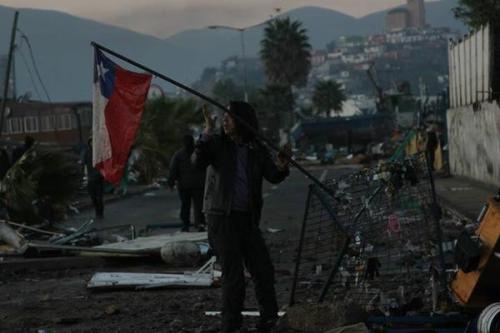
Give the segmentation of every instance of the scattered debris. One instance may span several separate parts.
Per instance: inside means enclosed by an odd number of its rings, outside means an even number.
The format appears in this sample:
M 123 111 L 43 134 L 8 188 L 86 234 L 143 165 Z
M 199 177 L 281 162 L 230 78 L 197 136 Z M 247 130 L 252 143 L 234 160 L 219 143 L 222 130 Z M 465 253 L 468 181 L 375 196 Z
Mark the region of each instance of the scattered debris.
M 118 314 L 120 312 L 118 306 L 117 306 L 113 304 L 106 306 L 106 308 L 104 310 L 105 314 L 110 315 Z
M 368 329 L 364 323 L 359 323 L 357 324 L 351 325 L 337 328 L 330 330 L 324 333 L 369 333 Z
M 454 192 L 461 191 L 468 191 L 472 189 L 472 188 L 468 186 L 464 186 L 462 187 L 451 187 L 450 190 Z
M 52 243 L 56 245 L 63 245 L 74 239 L 75 239 L 87 233 L 94 221 L 95 220 L 91 219 L 90 220 L 81 225 L 75 232 L 69 235 L 63 237 L 59 237 L 51 240 L 51 244 Z
M 165 244 L 183 241 L 190 241 L 194 242 L 201 241 L 205 241 L 208 239 L 207 232 L 198 232 L 186 233 L 179 232 L 175 233 L 171 233 L 146 237 L 139 237 L 133 240 L 122 242 L 106 244 L 94 247 L 94 249 L 120 250 L 137 251 L 137 253 L 150 252 L 155 252 L 160 254 L 161 249 Z
M 213 286 L 216 279 L 216 274 L 213 268 L 215 261 L 215 257 L 213 257 L 203 266 L 197 271 L 191 273 L 187 272 L 183 274 L 162 274 L 140 273 L 96 273 L 87 284 L 87 288 L 92 289 L 105 289 L 122 288 L 144 289 L 163 288 L 168 287 L 172 288 L 185 287 L 209 287 Z
M 163 261 L 170 266 L 190 267 L 195 265 L 199 263 L 208 250 L 208 244 L 204 243 L 199 243 L 191 241 L 178 241 L 176 242 L 169 242 L 165 244 L 161 247 L 160 254 Z
M 267 228 L 266 231 L 270 233 L 274 233 L 283 232 L 284 230 L 285 229 L 271 228 Z
M 8 224 L 4 222 L 0 222 L 0 240 L 13 247 L 17 250 L 19 250 L 25 245 L 26 241 L 23 237 L 11 228 Z
M 243 311 L 241 312 L 242 316 L 253 317 L 258 317 L 260 316 L 260 312 L 258 311 Z M 205 311 L 205 315 L 208 316 L 220 316 L 222 312 L 220 311 Z M 282 311 L 278 311 L 278 315 L 279 317 L 283 317 L 286 313 L 287 312 Z

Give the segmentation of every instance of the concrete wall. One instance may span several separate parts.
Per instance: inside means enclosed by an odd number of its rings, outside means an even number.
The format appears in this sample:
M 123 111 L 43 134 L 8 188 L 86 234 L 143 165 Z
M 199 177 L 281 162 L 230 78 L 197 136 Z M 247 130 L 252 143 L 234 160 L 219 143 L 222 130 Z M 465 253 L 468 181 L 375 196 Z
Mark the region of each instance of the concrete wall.
M 472 106 L 466 106 L 448 110 L 447 115 L 449 150 L 450 170 L 453 175 L 465 176 L 471 178 L 496 186 L 500 186 L 500 108 L 496 102 L 491 103 L 487 102 L 483 102 L 478 109 L 474 110 Z

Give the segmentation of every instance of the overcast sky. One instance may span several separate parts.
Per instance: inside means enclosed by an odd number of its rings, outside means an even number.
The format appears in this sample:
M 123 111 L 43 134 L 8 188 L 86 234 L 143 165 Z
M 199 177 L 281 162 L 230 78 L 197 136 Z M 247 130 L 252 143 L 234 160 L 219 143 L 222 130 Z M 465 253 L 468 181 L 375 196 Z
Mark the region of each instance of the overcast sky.
M 374 12 L 406 3 L 406 0 L 89 0 L 0 0 L 0 5 L 22 8 L 52 9 L 95 20 L 162 37 L 167 37 L 185 29 L 199 28 L 214 24 L 242 27 L 259 23 L 267 19 L 273 12 L 275 8 L 280 8 L 284 11 L 304 6 L 319 6 L 334 9 L 353 16 L 358 17 Z

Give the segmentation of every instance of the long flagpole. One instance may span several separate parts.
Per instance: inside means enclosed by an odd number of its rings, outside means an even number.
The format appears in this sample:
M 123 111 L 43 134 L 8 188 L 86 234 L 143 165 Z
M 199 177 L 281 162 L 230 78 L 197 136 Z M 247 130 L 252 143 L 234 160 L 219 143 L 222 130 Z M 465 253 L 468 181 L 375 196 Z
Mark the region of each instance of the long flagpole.
M 254 134 L 259 140 L 263 142 L 269 147 L 279 153 L 280 149 L 269 140 L 251 126 L 237 115 L 232 112 L 222 104 L 211 98 L 167 76 L 160 73 L 141 64 L 110 49 L 95 42 L 91 42 L 91 45 L 116 57 L 147 72 L 172 84 L 200 98 L 224 111 L 229 113 L 234 118 L 240 122 L 243 126 Z M 288 161 L 312 181 L 322 189 L 334 197 L 334 192 L 326 186 L 287 154 L 282 154 L 285 155 Z

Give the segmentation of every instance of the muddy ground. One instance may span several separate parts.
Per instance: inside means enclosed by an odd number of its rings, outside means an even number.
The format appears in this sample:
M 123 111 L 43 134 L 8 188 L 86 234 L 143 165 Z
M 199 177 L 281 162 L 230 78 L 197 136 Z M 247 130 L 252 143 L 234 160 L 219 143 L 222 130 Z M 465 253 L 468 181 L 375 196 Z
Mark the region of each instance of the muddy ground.
M 151 290 L 146 291 L 122 290 L 94 292 L 86 289 L 86 283 L 96 271 L 149 272 L 164 273 L 173 271 L 159 260 L 154 260 L 146 263 L 135 260 L 105 261 L 99 260 L 99 267 L 66 268 L 64 267 L 45 269 L 34 264 L 32 268 L 3 269 L 0 273 L 0 332 L 220 332 L 220 318 L 205 316 L 204 311 L 221 310 L 220 288 L 201 289 Z M 292 259 L 297 243 L 288 232 L 273 233 L 265 233 L 275 263 L 277 283 L 276 287 L 280 305 L 285 306 L 288 301 L 293 269 Z M 253 295 L 253 286 L 248 282 L 246 308 L 255 309 L 256 305 Z M 253 318 L 245 318 L 245 326 L 251 328 L 257 321 Z M 86 259 L 91 267 L 92 260 Z

